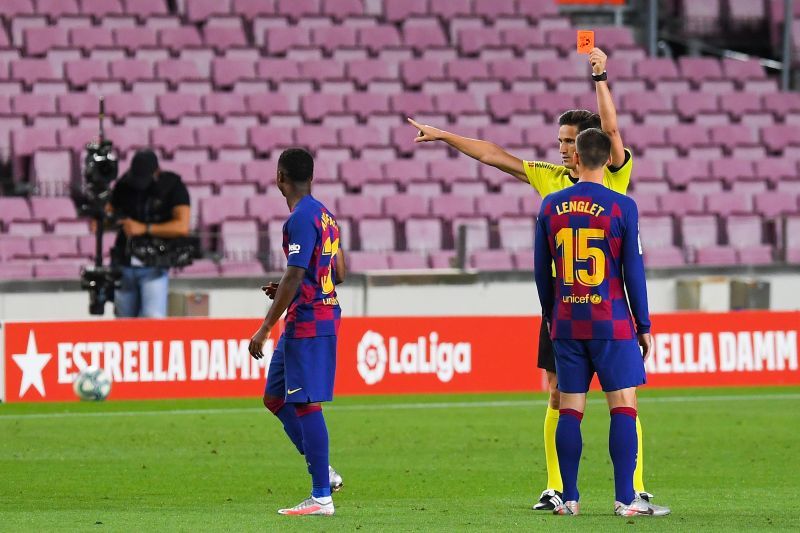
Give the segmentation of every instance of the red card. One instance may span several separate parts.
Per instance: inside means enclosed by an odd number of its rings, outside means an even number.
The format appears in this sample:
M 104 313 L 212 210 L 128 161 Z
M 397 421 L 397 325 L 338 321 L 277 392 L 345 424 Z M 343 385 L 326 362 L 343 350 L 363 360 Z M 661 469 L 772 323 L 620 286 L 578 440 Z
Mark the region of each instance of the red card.
M 577 35 L 577 52 L 580 54 L 589 54 L 594 47 L 594 31 L 590 30 L 578 30 Z

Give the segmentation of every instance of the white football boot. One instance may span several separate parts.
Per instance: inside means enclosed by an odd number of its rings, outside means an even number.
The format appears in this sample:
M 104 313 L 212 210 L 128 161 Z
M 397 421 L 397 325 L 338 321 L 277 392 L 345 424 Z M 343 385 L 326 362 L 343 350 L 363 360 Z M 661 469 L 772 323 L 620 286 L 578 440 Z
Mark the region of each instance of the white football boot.
M 279 509 L 278 513 L 282 515 L 290 515 L 294 516 L 307 515 L 332 516 L 335 512 L 334 506 L 332 498 L 328 497 L 326 503 L 323 503 L 313 497 L 308 498 L 292 508 Z
M 336 471 L 333 467 L 329 465 L 329 476 L 330 488 L 332 492 L 337 492 L 341 490 L 343 486 L 343 480 L 341 476 Z
M 671 511 L 668 507 L 662 506 L 658 506 L 648 502 L 637 495 L 631 503 L 627 505 L 620 502 L 616 501 L 614 505 L 614 511 L 616 515 L 629 517 L 632 516 L 664 516 L 669 515 Z

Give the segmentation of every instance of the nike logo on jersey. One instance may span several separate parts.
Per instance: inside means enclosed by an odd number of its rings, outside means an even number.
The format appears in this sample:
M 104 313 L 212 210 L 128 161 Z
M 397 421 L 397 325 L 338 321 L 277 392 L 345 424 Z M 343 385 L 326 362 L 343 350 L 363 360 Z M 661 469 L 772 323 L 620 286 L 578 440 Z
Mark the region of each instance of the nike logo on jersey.
M 293 394 L 297 392 L 303 388 L 298 388 L 296 389 L 290 389 L 287 391 L 289 395 Z

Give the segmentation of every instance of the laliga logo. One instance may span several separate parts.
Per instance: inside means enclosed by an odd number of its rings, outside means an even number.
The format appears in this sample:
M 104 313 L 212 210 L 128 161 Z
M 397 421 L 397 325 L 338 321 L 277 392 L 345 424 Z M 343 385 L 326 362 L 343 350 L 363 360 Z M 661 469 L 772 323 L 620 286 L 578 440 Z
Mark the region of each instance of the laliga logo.
M 372 385 L 382 380 L 388 368 L 389 374 L 435 374 L 440 381 L 445 383 L 450 381 L 456 373 L 463 374 L 471 372 L 471 344 L 466 342 L 455 343 L 439 342 L 437 332 L 431 332 L 428 337 L 419 336 L 417 341 L 399 345 L 398 337 L 389 337 L 388 346 L 381 334 L 369 330 L 364 333 L 357 349 L 357 370 L 367 385 Z
M 358 345 L 357 354 L 358 361 L 357 366 L 359 372 L 366 384 L 371 385 L 381 381 L 384 375 L 388 358 L 386 348 L 383 337 L 378 333 L 367 330 Z

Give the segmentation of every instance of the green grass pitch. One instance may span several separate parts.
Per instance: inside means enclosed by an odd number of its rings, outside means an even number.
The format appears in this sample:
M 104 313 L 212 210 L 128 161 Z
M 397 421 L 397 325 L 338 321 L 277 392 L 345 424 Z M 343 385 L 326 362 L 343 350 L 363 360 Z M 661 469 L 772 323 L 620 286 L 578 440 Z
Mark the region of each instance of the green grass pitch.
M 529 508 L 545 482 L 541 430 L 544 407 L 544 395 L 394 396 L 341 398 L 325 409 L 331 435 L 332 462 L 345 478 L 345 490 L 335 496 L 337 514 L 333 517 L 281 517 L 275 509 L 296 504 L 308 494 L 310 482 L 302 459 L 287 440 L 278 421 L 259 406 L 259 400 L 150 401 L 36 405 L 0 405 L 0 531 L 356 531 L 576 530 L 757 531 L 800 530 L 797 499 L 800 494 L 800 388 L 786 388 L 641 391 L 639 407 L 645 435 L 645 483 L 658 502 L 671 506 L 674 515 L 664 518 L 623 519 L 612 515 L 613 493 L 612 470 L 607 450 L 608 414 L 601 395 L 593 393 L 583 422 L 584 452 L 580 475 L 583 515 L 572 518 L 534 512 Z

